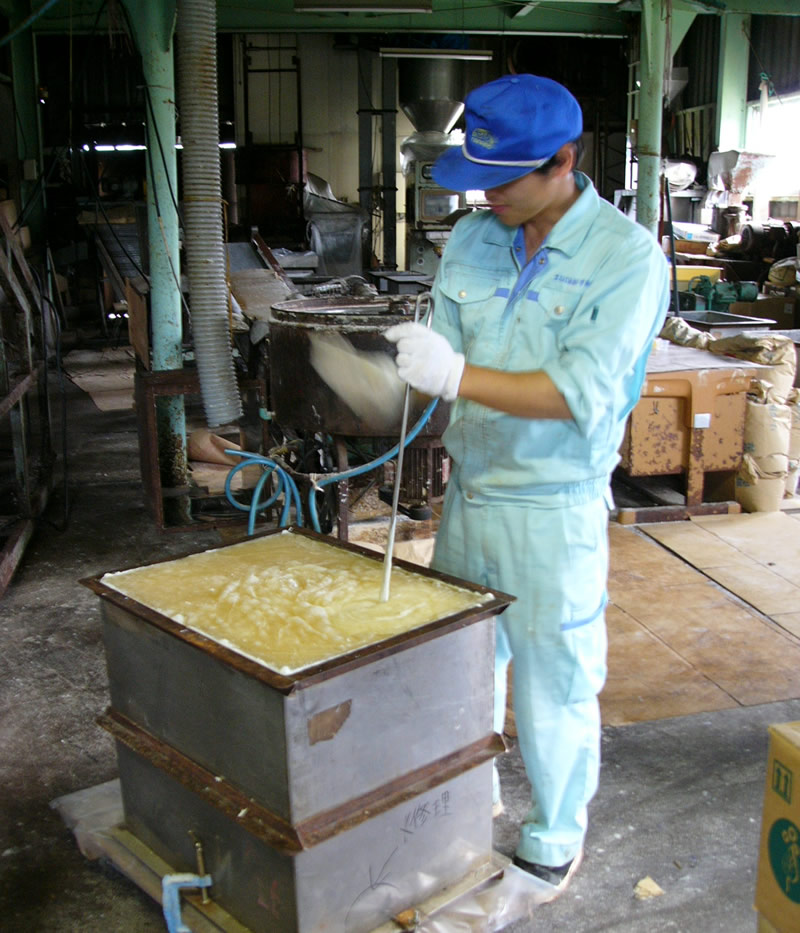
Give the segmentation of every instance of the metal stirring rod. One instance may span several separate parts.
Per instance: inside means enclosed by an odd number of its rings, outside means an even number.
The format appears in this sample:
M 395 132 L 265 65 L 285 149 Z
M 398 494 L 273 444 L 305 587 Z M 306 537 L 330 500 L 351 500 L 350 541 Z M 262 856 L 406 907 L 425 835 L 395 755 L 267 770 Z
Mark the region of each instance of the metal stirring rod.
M 384 559 L 382 586 L 379 601 L 383 602 L 388 601 L 390 593 L 390 580 L 398 511 L 404 451 L 410 402 L 411 387 L 406 383 L 403 401 L 403 408 L 401 420 L 399 443 L 393 492 L 392 508 L 388 538 Z M 419 321 L 421 302 L 426 299 L 430 305 L 430 293 L 423 293 L 418 295 L 415 304 L 414 323 Z M 430 327 L 432 320 L 432 311 L 428 316 L 427 326 Z

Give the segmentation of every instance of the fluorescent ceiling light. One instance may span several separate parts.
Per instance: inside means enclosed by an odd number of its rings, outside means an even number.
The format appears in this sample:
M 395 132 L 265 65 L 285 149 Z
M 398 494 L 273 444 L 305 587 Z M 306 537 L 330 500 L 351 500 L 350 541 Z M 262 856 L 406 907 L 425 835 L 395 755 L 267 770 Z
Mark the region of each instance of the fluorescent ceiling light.
M 218 148 L 222 149 L 231 150 L 237 148 L 237 144 L 234 142 L 218 142 Z M 175 148 L 181 151 L 184 147 L 183 143 L 179 139 L 175 144 Z
M 94 150 L 100 152 L 107 152 L 116 151 L 120 152 L 141 151 L 146 151 L 147 147 L 141 144 L 95 144 Z M 236 142 L 220 142 L 217 146 L 221 149 L 230 150 L 237 148 Z M 179 140 L 175 145 L 175 149 L 184 149 L 183 145 Z M 84 151 L 89 151 L 90 147 L 87 143 L 82 146 Z
M 433 48 L 380 48 L 379 53 L 380 57 L 389 58 L 453 59 L 459 59 L 481 61 L 491 61 L 493 57 L 492 50 L 476 50 Z
M 294 0 L 294 11 L 299 12 L 332 12 L 355 13 L 432 13 L 432 0 Z

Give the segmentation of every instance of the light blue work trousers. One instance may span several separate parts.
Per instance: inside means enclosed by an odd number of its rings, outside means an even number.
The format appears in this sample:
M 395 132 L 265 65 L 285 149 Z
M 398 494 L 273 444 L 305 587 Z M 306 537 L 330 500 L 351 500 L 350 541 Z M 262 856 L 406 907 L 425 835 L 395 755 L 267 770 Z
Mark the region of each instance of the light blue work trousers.
M 587 827 L 587 806 L 598 786 L 600 758 L 600 716 L 597 696 L 605 683 L 607 647 L 605 613 L 608 564 L 608 506 L 604 498 L 574 505 L 543 508 L 524 502 L 495 504 L 466 495 L 453 477 L 448 484 L 433 562 L 433 568 L 518 597 L 498 619 L 496 642 L 494 728 L 502 733 L 505 718 L 508 662 L 513 659 L 513 706 L 520 749 L 532 790 L 532 805 L 522 824 L 517 853 L 524 860 L 557 867 L 571 860 L 581 848 Z

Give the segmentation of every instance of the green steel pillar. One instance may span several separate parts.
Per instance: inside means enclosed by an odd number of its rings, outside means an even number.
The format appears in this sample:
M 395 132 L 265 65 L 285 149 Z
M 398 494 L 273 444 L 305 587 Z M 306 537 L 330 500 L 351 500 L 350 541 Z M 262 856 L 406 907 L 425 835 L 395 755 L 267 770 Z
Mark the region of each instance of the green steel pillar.
M 30 227 L 34 239 L 40 239 L 44 231 L 44 186 L 37 192 L 37 177 L 42 170 L 38 110 L 38 91 L 36 74 L 33 29 L 27 28 L 10 42 L 14 99 L 17 118 L 16 134 L 17 140 L 17 153 L 20 167 L 19 178 L 20 209 L 28 208 L 24 223 Z M 24 0 L 14 0 L 10 25 L 12 30 L 30 15 L 30 4 Z
M 660 213 L 661 151 L 665 50 L 667 23 L 662 0 L 643 0 L 642 5 L 640 43 L 641 48 L 639 78 L 639 112 L 637 134 L 638 174 L 636 205 L 637 221 L 657 237 Z
M 145 99 L 147 138 L 147 198 L 150 292 L 150 313 L 152 340 L 152 366 L 155 371 L 182 369 L 182 325 L 180 279 L 179 234 L 176 144 L 176 122 L 173 37 L 176 4 L 167 0 L 124 0 L 130 18 L 141 57 L 146 88 Z M 185 410 L 183 396 L 158 398 L 159 460 L 162 484 L 173 489 L 188 486 Z M 181 523 L 190 519 L 188 497 L 165 499 L 172 514 L 166 516 L 170 522 Z
M 741 150 L 745 144 L 747 87 L 748 76 L 749 46 L 747 36 L 750 24 L 750 15 L 722 14 L 721 21 L 716 137 L 719 151 Z

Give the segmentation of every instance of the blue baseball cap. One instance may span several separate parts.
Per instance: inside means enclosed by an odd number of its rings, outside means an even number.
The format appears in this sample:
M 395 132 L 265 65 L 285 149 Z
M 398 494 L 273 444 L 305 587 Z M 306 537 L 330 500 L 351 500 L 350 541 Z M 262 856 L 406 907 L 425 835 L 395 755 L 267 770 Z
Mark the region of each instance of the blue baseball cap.
M 549 78 L 527 74 L 505 76 L 477 88 L 468 94 L 465 101 L 466 132 L 463 146 L 452 146 L 438 158 L 432 169 L 433 180 L 444 188 L 456 191 L 492 189 L 530 173 L 545 163 L 566 143 L 579 138 L 583 128 L 582 111 L 576 99 L 564 86 Z

